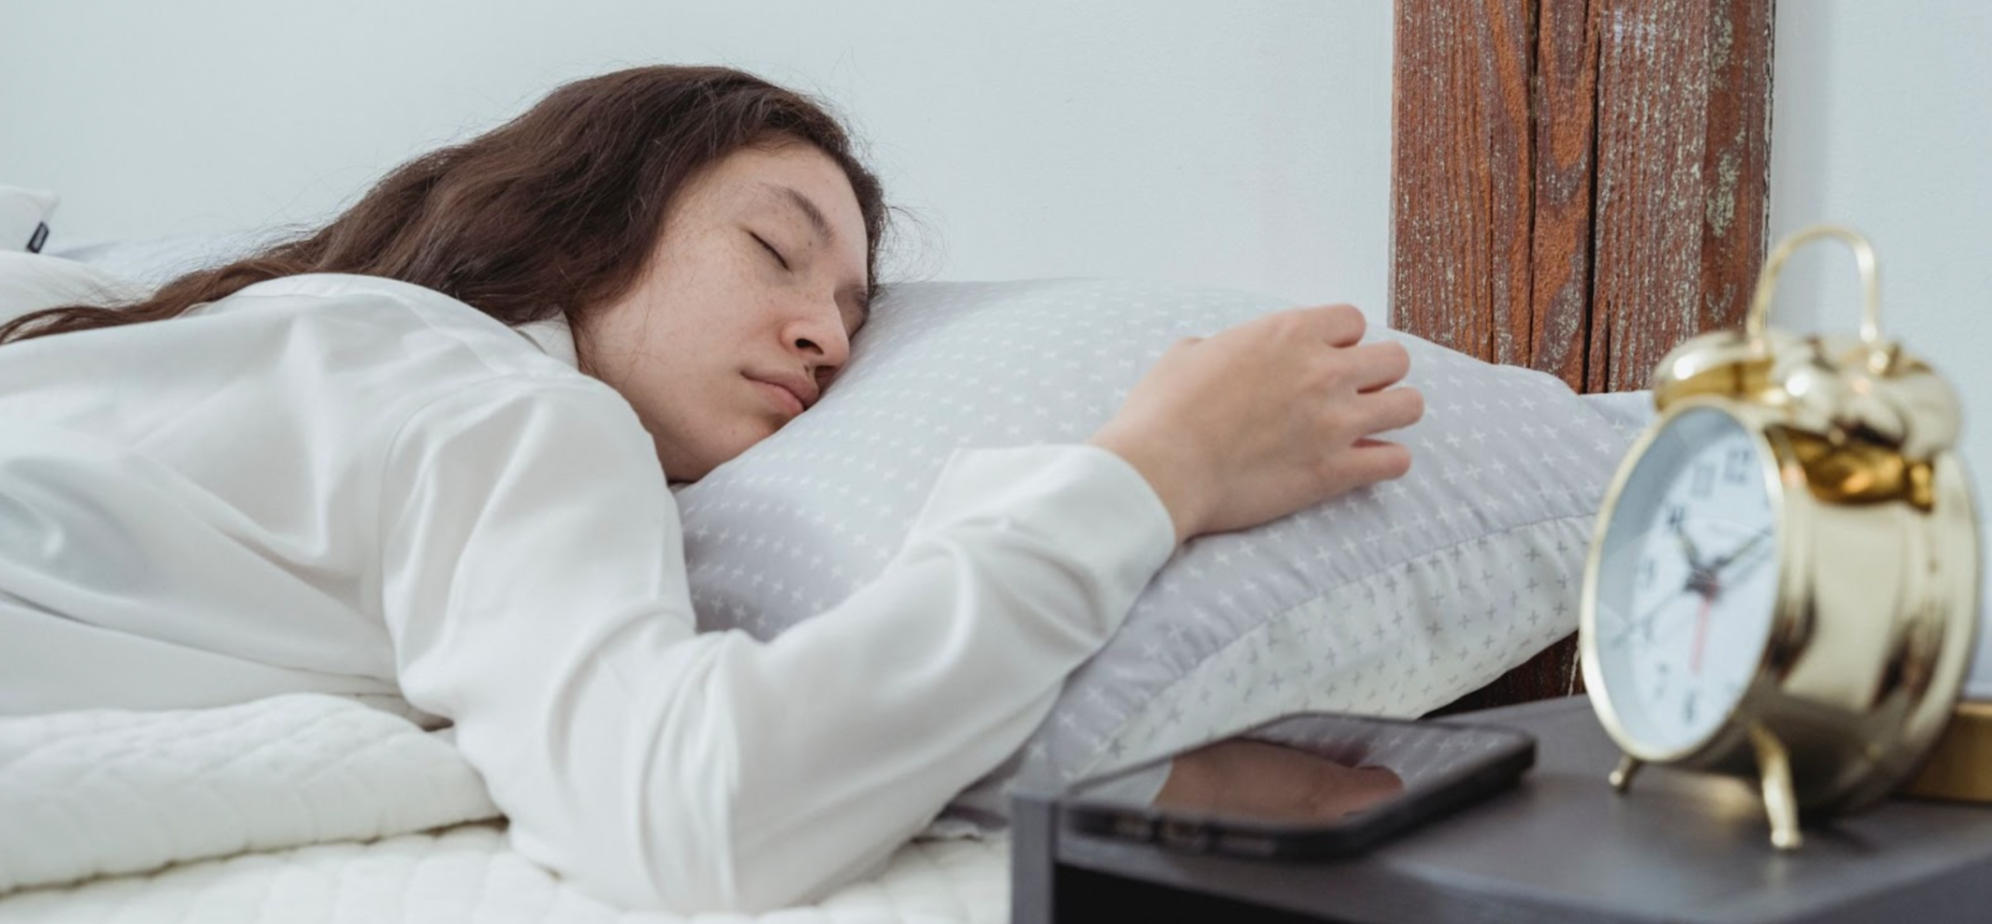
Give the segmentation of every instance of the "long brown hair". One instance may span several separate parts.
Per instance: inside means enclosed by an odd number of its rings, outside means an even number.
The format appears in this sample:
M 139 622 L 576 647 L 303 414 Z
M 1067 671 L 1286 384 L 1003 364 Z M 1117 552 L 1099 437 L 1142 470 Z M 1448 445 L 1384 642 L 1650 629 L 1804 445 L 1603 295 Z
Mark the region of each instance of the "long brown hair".
M 795 140 L 818 147 L 842 168 L 853 188 L 866 226 L 868 278 L 874 278 L 886 213 L 879 182 L 856 158 L 848 135 L 835 118 L 808 98 L 734 69 L 649 65 L 564 84 L 521 116 L 472 140 L 429 153 L 394 170 L 353 206 L 317 231 L 227 264 L 182 275 L 140 302 L 120 306 L 76 305 L 33 312 L 0 326 L 0 345 L 44 336 L 172 318 L 255 283 L 283 276 L 323 272 L 374 275 L 414 283 L 456 298 L 510 326 L 580 312 L 622 296 L 638 279 L 660 235 L 666 208 L 689 177 L 728 154 L 752 144 Z

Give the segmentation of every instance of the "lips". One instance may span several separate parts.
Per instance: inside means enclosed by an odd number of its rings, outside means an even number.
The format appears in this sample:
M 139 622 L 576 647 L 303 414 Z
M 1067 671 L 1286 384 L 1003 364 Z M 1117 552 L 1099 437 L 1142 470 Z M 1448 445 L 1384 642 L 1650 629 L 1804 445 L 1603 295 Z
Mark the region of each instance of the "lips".
M 763 390 L 771 395 L 771 399 L 782 405 L 792 416 L 799 414 L 814 404 L 818 396 L 816 383 L 804 375 L 747 375 L 749 379 L 763 386 Z

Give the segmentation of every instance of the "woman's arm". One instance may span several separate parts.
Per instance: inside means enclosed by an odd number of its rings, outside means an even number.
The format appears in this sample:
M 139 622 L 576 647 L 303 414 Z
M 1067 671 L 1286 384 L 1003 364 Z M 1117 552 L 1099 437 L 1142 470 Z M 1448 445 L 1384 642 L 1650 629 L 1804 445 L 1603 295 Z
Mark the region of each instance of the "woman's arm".
M 740 633 L 695 634 L 675 508 L 636 419 L 612 394 L 588 384 L 505 380 L 424 408 L 400 431 L 383 473 L 384 603 L 408 700 L 457 722 L 459 743 L 511 820 L 515 846 L 596 894 L 625 904 L 689 909 L 764 909 L 791 903 L 868 870 L 927 822 L 954 794 L 1011 755 L 1047 712 L 1065 675 L 1104 643 L 1173 545 L 1170 516 L 1137 471 L 1112 453 L 1088 446 L 968 453 L 951 462 L 902 551 L 882 576 L 843 604 L 764 644 Z
M 1423 407 L 1416 391 L 1394 387 L 1408 360 L 1394 345 L 1357 345 L 1364 323 L 1353 307 L 1285 311 L 1170 350 L 1089 446 L 969 453 L 951 462 L 901 553 L 878 580 L 841 605 L 765 644 L 739 633 L 695 634 L 677 515 L 646 437 L 626 403 L 596 382 L 511 377 L 443 399 L 415 414 L 392 443 L 383 477 L 384 601 L 404 692 L 414 705 L 457 721 L 459 743 L 512 821 L 515 846 L 596 892 L 624 903 L 689 909 L 778 907 L 868 869 L 1023 742 L 1049 708 L 1065 675 L 1105 642 L 1179 537 L 1250 526 L 1404 471 L 1409 455 L 1371 435 L 1415 422 Z

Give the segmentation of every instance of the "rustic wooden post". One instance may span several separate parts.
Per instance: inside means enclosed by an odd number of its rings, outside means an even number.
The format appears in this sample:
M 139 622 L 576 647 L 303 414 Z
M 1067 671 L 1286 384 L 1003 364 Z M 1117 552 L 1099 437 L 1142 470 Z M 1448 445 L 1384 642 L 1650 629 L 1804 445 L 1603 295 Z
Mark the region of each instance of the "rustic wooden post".
M 1584 391 L 1639 389 L 1665 351 L 1695 332 L 1739 325 L 1763 254 L 1768 190 L 1772 0 L 1396 0 L 1391 325 L 1487 360 L 1547 370 Z M 1567 639 L 1459 705 L 1471 707 L 1563 695 L 1578 689 L 1574 639 Z

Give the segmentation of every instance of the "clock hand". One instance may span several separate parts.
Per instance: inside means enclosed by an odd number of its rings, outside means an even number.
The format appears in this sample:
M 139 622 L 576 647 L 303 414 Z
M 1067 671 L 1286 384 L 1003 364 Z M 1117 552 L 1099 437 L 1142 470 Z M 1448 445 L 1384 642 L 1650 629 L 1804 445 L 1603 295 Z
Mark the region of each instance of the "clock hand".
M 1712 574 L 1720 571 L 1747 553 L 1770 535 L 1771 530 L 1767 529 L 1757 533 L 1740 546 L 1727 555 L 1708 565 L 1707 570 Z
M 1638 630 L 1639 626 L 1635 620 L 1618 620 L 1616 630 L 1609 638 L 1606 643 L 1606 647 L 1613 649 L 1622 648 Z
M 1646 617 L 1622 621 L 1618 630 L 1610 639 L 1608 647 L 1615 649 L 1622 647 L 1644 629 L 1646 635 L 1651 636 L 1651 629 L 1646 625 L 1652 614 L 1650 612 Z
M 1624 629 L 1613 639 L 1614 648 L 1628 639 L 1637 631 L 1643 631 L 1650 643 L 1654 637 L 1653 624 L 1658 614 L 1669 607 L 1682 595 L 1694 589 L 1689 586 L 1668 596 L 1648 609 L 1642 614 L 1624 623 Z
M 1774 558 L 1774 554 L 1768 554 L 1768 550 L 1760 547 L 1755 554 L 1741 560 L 1734 573 L 1730 574 L 1727 579 L 1732 584 L 1741 581 L 1764 563 Z
M 1699 574 L 1705 570 L 1696 546 L 1685 530 L 1685 521 L 1676 521 L 1673 525 L 1675 533 L 1683 547 L 1690 566 L 1691 573 Z
M 1715 580 L 1717 570 L 1735 562 L 1758 545 L 1769 534 L 1768 530 L 1754 536 L 1733 552 L 1691 577 L 1689 589 L 1695 591 L 1700 598 L 1696 621 L 1696 628 L 1690 655 L 1690 672 L 1698 676 L 1706 644 L 1707 630 L 1713 600 L 1720 591 L 1720 585 Z M 1753 571 L 1771 556 L 1760 555 L 1748 559 L 1740 571 L 1730 577 L 1738 581 Z
M 1698 677 L 1706 638 L 1706 633 L 1712 598 L 1708 593 L 1701 596 L 1696 623 L 1696 628 L 1690 660 L 1690 671 Z
M 1741 569 L 1728 577 L 1732 581 L 1740 581 L 1772 556 L 1758 555 L 1745 559 L 1745 555 L 1759 546 L 1761 540 L 1768 535 L 1767 531 L 1756 535 L 1718 562 L 1709 565 L 1691 575 L 1688 587 L 1679 593 L 1673 594 L 1647 612 L 1638 622 L 1648 625 L 1661 610 L 1670 605 L 1683 593 L 1693 591 L 1699 596 L 1699 604 L 1695 622 L 1696 628 L 1690 655 L 1690 671 L 1698 676 L 1706 644 L 1707 628 L 1711 614 L 1713 601 L 1720 591 L 1721 585 L 1716 582 L 1716 570 L 1742 560 Z M 1624 635 L 1630 636 L 1630 626 Z
M 1652 606 L 1644 613 L 1624 623 L 1624 627 L 1612 640 L 1611 644 L 1616 647 L 1630 640 L 1636 632 L 1644 632 L 1650 641 L 1654 636 L 1653 623 L 1658 614 L 1673 604 L 1681 595 L 1692 592 L 1702 599 L 1701 612 L 1697 619 L 1696 654 L 1694 660 L 1697 666 L 1710 602 L 1717 591 L 1716 572 L 1717 566 L 1702 563 L 1698 548 L 1686 532 L 1684 524 L 1678 522 L 1673 525 L 1673 530 L 1683 549 L 1689 566 L 1689 576 L 1683 587 Z M 1722 564 L 1728 564 L 1747 550 L 1747 545 L 1723 560 Z

